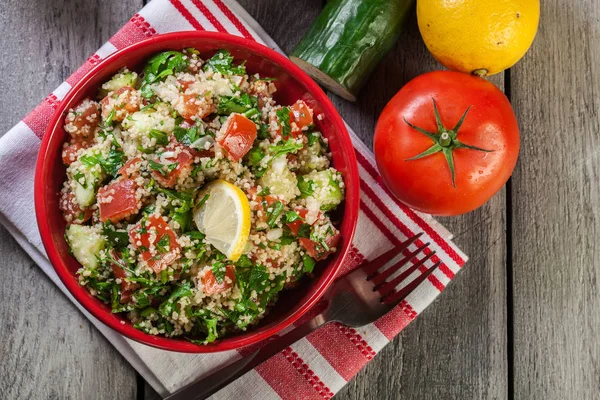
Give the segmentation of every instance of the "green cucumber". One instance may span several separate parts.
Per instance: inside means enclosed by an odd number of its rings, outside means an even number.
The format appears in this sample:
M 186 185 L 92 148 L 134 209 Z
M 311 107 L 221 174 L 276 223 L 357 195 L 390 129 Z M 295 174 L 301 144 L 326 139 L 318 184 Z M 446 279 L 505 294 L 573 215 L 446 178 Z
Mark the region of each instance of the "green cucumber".
M 126 70 L 120 72 L 115 75 L 108 81 L 102 85 L 100 92 L 100 97 L 105 97 L 108 93 L 117 91 L 123 87 L 135 87 L 136 85 L 138 76 L 137 73 Z
M 340 204 L 344 199 L 344 193 L 341 183 L 342 185 L 343 180 L 340 173 L 332 168 L 321 171 L 314 171 L 304 176 L 303 180 L 310 183 L 312 193 L 311 196 L 313 197 L 319 202 L 321 210 L 326 211 L 332 210 Z
M 399 37 L 405 21 L 413 8 L 414 0 L 330 0 L 310 27 L 308 32 L 292 53 L 290 59 L 317 81 L 333 92 L 350 101 L 356 101 L 356 96 L 378 64 L 393 46 Z
M 100 251 L 104 249 L 106 244 L 106 239 L 100 233 L 98 228 L 73 224 L 66 229 L 66 237 L 72 253 L 80 264 L 87 268 L 95 269 L 98 265 L 98 258 Z

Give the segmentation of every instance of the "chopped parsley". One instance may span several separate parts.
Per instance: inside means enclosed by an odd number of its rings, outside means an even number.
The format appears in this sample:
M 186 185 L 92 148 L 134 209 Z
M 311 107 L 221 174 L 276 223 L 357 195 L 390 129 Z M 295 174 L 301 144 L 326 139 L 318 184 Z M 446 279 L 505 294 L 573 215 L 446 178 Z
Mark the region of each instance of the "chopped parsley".
M 159 253 L 164 254 L 169 252 L 170 250 L 171 237 L 168 234 L 164 233 L 156 244 L 156 248 Z
M 290 115 L 291 111 L 289 107 L 283 107 L 275 111 L 278 119 L 281 126 L 281 134 L 283 138 L 288 138 L 291 133 L 291 120 Z
M 267 214 L 268 219 L 267 221 L 267 225 L 272 229 L 275 225 L 279 216 L 280 216 L 283 211 L 285 206 L 282 202 L 278 201 L 277 201 L 270 206 L 271 212 L 270 210 Z
M 246 75 L 245 61 L 239 65 L 235 65 L 233 62 L 233 57 L 228 50 L 218 50 L 213 57 L 209 59 L 205 65 L 205 70 L 211 69 L 224 75 Z
M 306 198 L 313 195 L 314 193 L 314 188 L 315 184 L 313 180 L 307 179 L 302 176 L 298 176 L 298 189 L 300 190 L 301 196 L 302 198 Z

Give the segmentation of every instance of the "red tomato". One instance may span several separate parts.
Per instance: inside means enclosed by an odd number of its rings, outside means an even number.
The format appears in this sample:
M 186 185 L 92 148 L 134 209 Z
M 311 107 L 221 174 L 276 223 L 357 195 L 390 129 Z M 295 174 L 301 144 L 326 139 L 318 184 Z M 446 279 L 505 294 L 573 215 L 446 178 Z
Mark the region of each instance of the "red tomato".
M 93 143 L 91 139 L 92 138 L 75 137 L 68 142 L 63 145 L 62 160 L 64 165 L 68 166 L 77 160 L 79 150 L 84 149 L 90 148 Z
M 391 192 L 401 201 L 411 207 L 424 212 L 437 215 L 457 215 L 476 209 L 486 202 L 506 183 L 514 168 L 518 157 L 520 136 L 516 118 L 507 97 L 490 82 L 474 76 L 450 71 L 436 71 L 419 76 L 402 88 L 384 109 L 377 124 L 374 139 L 374 151 L 379 171 Z M 442 151 L 415 159 L 434 145 L 434 141 L 441 145 Z M 443 127 L 438 130 L 435 116 L 433 99 L 437 104 Z M 453 176 L 444 152 L 452 158 L 455 170 L 453 183 Z M 433 133 L 432 138 L 418 131 L 415 127 Z M 464 120 L 456 135 L 454 130 L 463 116 Z M 478 149 L 464 147 L 473 146 Z
M 308 107 L 304 101 L 298 100 L 296 103 L 289 107 L 290 109 L 290 114 L 291 136 L 296 138 L 302 133 L 302 128 L 310 126 L 313 122 L 313 111 Z M 281 136 L 281 127 L 280 123 L 278 119 L 275 115 L 272 115 L 270 121 L 277 123 L 276 136 Z M 284 137 L 284 139 L 288 140 L 288 137 Z
M 292 112 L 291 117 L 293 117 L 292 121 L 296 123 L 296 126 L 300 129 L 307 127 L 313 124 L 313 114 L 312 110 L 308 107 L 304 101 L 299 100 L 290 107 Z
M 141 161 L 141 157 L 134 157 L 126 162 L 118 171 L 118 175 L 119 174 L 127 178 L 134 178 L 138 176 L 139 175 L 138 171 L 134 171 L 132 167 L 136 165 Z M 132 170 L 131 174 L 127 171 L 131 169 L 132 169 Z
M 152 172 L 155 179 L 164 187 L 174 187 L 182 173 L 192 165 L 194 158 L 193 150 L 181 145 L 169 145 L 166 151 L 173 151 L 177 153 L 177 156 L 166 158 L 164 165 L 168 166 L 169 164 L 178 163 L 169 173 L 165 169 L 163 172 L 155 171 Z
M 313 241 L 309 238 L 298 238 L 299 242 L 305 249 L 309 255 L 318 261 L 326 258 L 334 252 L 331 249 L 336 247 L 339 243 L 341 236 L 338 230 L 331 226 L 333 232 L 324 240 L 328 248 L 323 247 L 322 245 Z M 307 209 L 298 207 L 295 210 L 298 215 L 302 218 L 287 224 L 287 225 L 294 236 L 297 236 L 301 226 L 305 223 L 305 220 L 308 213 Z M 322 214 L 319 214 L 316 221 L 311 225 L 313 226 L 320 221 L 323 221 Z
M 204 287 L 204 294 L 210 295 L 224 292 L 225 291 L 233 286 L 235 282 L 235 267 L 232 265 L 227 265 L 226 268 L 225 276 L 222 282 L 218 283 L 214 275 L 211 270 L 207 271 L 202 278 L 202 282 Z
M 97 197 L 100 213 L 100 221 L 103 222 L 110 220 L 113 224 L 136 213 L 139 211 L 141 204 L 136 198 L 137 185 L 132 179 L 125 179 L 120 181 L 107 185 L 99 189 Z
M 278 201 L 278 199 L 270 195 L 258 196 L 256 187 L 253 187 L 248 190 L 248 194 L 253 201 L 258 202 L 254 208 L 255 211 L 260 211 L 263 213 L 258 217 L 261 221 L 266 222 L 267 220 L 267 216 L 265 212 L 265 205 L 269 206 Z
M 340 241 L 341 237 L 340 233 L 336 230 L 332 236 L 328 236 L 325 240 L 325 242 L 328 248 L 323 247 L 322 245 L 313 241 L 308 238 L 299 238 L 299 242 L 305 249 L 308 254 L 317 261 L 325 259 L 331 254 L 333 253 L 333 248 L 337 247 Z
M 143 227 L 140 221 L 129 233 L 130 240 L 140 251 L 143 260 L 157 273 L 161 272 L 166 266 L 176 260 L 180 257 L 180 248 L 175 234 L 169 227 L 164 219 L 160 216 L 151 215 L 145 222 Z
M 296 208 L 295 211 L 302 219 L 299 219 L 287 224 L 291 231 L 294 236 L 297 236 L 299 230 L 305 219 L 308 212 L 308 210 L 303 208 Z
M 180 108 L 178 108 L 182 117 L 187 120 L 191 121 L 195 117 L 200 119 L 204 118 L 214 112 L 214 105 L 208 102 L 200 96 L 200 98 L 195 94 L 182 94 L 182 103 Z
M 220 144 L 234 161 L 239 161 L 251 148 L 257 136 L 257 129 L 256 124 L 241 114 L 232 114 L 227 121 L 228 126 L 224 135 L 219 141 Z
M 118 263 L 112 262 L 111 265 L 112 270 L 115 278 L 121 279 L 120 287 L 121 289 L 121 293 L 120 302 L 123 304 L 127 303 L 130 300 L 132 292 L 139 286 L 133 282 L 129 282 L 124 279 L 128 277 L 126 272 L 118 262 L 122 261 L 121 260 L 121 256 L 116 251 L 112 250 L 110 252 L 113 259 Z
M 120 121 L 124 120 L 127 114 L 131 114 L 139 110 L 141 98 L 135 89 L 128 86 L 124 86 L 108 96 L 102 99 L 102 117 L 106 120 L 112 111 L 116 111 L 113 117 L 113 121 Z M 118 112 L 123 110 L 126 112 Z
M 59 206 L 67 222 L 75 224 L 81 224 L 89 220 L 93 216 L 93 211 L 89 208 L 85 209 L 81 209 L 79 204 L 76 202 L 75 197 L 71 191 L 62 194 L 59 202 Z
M 85 98 L 78 106 L 71 110 L 70 110 L 65 119 L 65 130 L 74 138 L 82 138 L 93 137 L 94 131 L 100 122 L 99 107 L 98 103 Z

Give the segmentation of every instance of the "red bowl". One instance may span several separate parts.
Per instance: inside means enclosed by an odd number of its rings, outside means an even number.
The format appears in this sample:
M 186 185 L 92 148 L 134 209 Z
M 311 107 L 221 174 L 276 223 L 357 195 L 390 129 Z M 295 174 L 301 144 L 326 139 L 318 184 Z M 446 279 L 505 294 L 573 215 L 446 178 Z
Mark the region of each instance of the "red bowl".
M 56 272 L 71 294 L 95 317 L 124 336 L 145 344 L 166 350 L 193 353 L 204 353 L 230 350 L 253 344 L 276 334 L 297 320 L 313 306 L 331 285 L 350 247 L 357 223 L 359 203 L 359 178 L 354 149 L 344 123 L 327 96 L 311 78 L 285 57 L 261 44 L 238 37 L 219 33 L 193 31 L 159 35 L 137 43 L 114 53 L 102 61 L 83 77 L 67 94 L 58 107 L 44 135 L 37 161 L 35 181 L 35 204 L 38 225 L 43 243 Z M 253 329 L 227 337 L 207 345 L 195 345 L 183 339 L 174 339 L 150 335 L 135 329 L 129 321 L 111 312 L 110 308 L 92 295 L 77 282 L 76 274 L 79 264 L 69 253 L 64 237 L 65 225 L 59 206 L 59 192 L 65 177 L 65 168 L 61 161 L 61 148 L 67 137 L 63 127 L 67 111 L 87 96 L 93 97 L 100 85 L 124 66 L 139 71 L 145 60 L 158 51 L 196 47 L 205 58 L 220 49 L 228 49 L 237 61 L 245 60 L 248 72 L 276 78 L 277 92 L 275 98 L 280 104 L 289 105 L 301 98 L 315 110 L 315 115 L 322 114 L 324 118 L 316 121 L 317 128 L 328 138 L 335 168 L 342 172 L 346 187 L 346 198 L 344 206 L 338 216 L 341 222 L 342 243 L 335 255 L 315 268 L 315 277 L 311 280 L 304 280 L 297 289 L 283 292 L 280 299 L 265 319 Z

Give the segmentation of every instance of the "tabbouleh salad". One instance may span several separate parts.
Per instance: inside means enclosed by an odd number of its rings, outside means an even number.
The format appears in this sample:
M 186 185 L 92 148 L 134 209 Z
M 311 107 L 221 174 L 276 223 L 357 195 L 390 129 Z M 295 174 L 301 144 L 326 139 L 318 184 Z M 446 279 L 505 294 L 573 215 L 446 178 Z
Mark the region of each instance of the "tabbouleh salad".
M 344 199 L 344 184 L 341 174 L 331 167 L 327 141 L 315 128 L 314 119 L 322 119 L 302 100 L 288 106 L 278 105 L 273 98 L 277 81 L 251 74 L 224 49 L 205 61 L 195 49 L 162 52 L 149 59 L 141 74 L 124 69 L 101 86 L 96 100 L 86 99 L 67 113 L 64 127 L 69 136 L 61 154 L 68 175 L 60 194 L 60 206 L 67 224 L 65 236 L 74 257 L 79 261 L 78 279 L 92 294 L 129 319 L 136 328 L 150 334 L 186 338 L 196 343 L 207 343 L 257 323 L 276 300 L 280 292 L 314 270 L 316 263 L 334 253 L 341 237 L 329 215 Z

